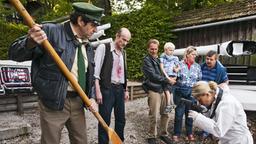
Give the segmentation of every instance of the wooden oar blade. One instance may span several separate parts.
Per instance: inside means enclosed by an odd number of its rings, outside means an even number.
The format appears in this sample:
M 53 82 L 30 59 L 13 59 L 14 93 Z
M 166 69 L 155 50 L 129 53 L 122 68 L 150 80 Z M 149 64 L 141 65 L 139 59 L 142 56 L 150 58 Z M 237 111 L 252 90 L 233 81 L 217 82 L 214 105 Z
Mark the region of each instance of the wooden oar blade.
M 122 140 L 120 138 L 114 130 L 110 128 L 108 128 L 108 133 L 109 139 L 112 144 L 122 144 Z

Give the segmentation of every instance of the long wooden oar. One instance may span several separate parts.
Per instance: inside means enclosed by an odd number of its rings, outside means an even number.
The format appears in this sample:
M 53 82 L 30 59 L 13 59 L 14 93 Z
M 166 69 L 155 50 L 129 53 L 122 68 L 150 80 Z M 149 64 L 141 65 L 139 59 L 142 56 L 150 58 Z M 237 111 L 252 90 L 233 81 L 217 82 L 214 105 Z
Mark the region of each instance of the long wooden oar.
M 66 78 L 68 79 L 74 88 L 80 96 L 88 108 L 92 104 L 91 102 L 86 95 L 78 83 L 73 77 L 68 69 L 61 59 L 51 45 L 48 40 L 44 40 L 42 43 L 43 47 L 46 49 L 49 54 L 53 59 Z M 97 111 L 92 111 L 92 112 L 96 118 L 107 132 L 109 137 L 109 140 L 114 144 L 121 144 L 122 142 L 118 135 L 117 134 L 114 130 L 108 127 L 108 126 L 100 115 Z M 31 16 L 29 14 L 19 0 L 10 0 L 10 1 L 15 8 L 24 19 L 25 20 L 27 25 L 31 28 L 33 27 L 35 23 Z

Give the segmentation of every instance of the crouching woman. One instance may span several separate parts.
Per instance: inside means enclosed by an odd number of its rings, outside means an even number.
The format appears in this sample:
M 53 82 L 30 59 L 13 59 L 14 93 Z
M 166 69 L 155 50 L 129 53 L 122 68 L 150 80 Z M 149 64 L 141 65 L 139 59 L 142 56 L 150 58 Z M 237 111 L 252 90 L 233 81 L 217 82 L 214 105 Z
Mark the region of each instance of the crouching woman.
M 189 117 L 193 118 L 195 127 L 198 127 L 211 134 L 219 140 L 219 144 L 253 144 L 253 139 L 251 134 L 247 126 L 247 120 L 246 115 L 240 102 L 233 97 L 229 92 L 229 90 L 225 91 L 226 88 L 228 89 L 228 85 L 224 90 L 218 87 L 216 83 L 211 81 L 209 82 L 199 81 L 193 86 L 192 91 L 192 95 L 197 99 L 200 104 L 204 105 L 209 108 L 210 114 L 210 118 L 207 117 L 201 114 L 191 110 L 189 112 Z

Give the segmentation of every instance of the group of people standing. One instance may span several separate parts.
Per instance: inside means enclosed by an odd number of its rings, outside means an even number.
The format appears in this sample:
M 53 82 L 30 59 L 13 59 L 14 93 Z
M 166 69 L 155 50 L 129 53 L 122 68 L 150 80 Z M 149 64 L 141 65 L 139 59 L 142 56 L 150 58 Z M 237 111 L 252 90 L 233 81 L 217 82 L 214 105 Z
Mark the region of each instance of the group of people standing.
M 95 32 L 103 14 L 103 9 L 88 3 L 81 2 L 77 2 L 72 4 L 74 11 L 70 16 L 70 20 L 62 24 L 46 24 L 42 25 L 36 24 L 28 30 L 28 34 L 18 39 L 10 46 L 9 53 L 9 58 L 16 61 L 32 60 L 32 84 L 39 96 L 39 103 L 41 134 L 41 144 L 56 144 L 60 143 L 62 129 L 66 126 L 69 133 L 70 143 L 77 144 L 87 144 L 87 134 L 84 108 L 84 104 L 78 94 L 64 76 L 50 56 L 41 45 L 43 41 L 48 40 L 61 59 L 70 71 L 73 77 L 80 85 L 87 95 L 92 104 L 87 108 L 92 111 L 98 110 L 100 114 L 106 123 L 110 125 L 112 111 L 114 108 L 115 124 L 115 130 L 122 141 L 124 141 L 125 113 L 125 102 L 129 97 L 127 85 L 127 71 L 126 54 L 124 48 L 131 39 L 131 32 L 126 28 L 122 28 L 117 31 L 114 42 L 107 44 L 101 44 L 95 50 L 90 44 L 89 39 Z M 173 141 L 180 141 L 183 115 L 185 114 L 186 136 L 187 140 L 193 141 L 192 124 L 195 120 L 195 125 L 201 128 L 219 138 L 221 143 L 253 143 L 246 122 L 246 116 L 240 103 L 229 94 L 224 93 L 219 103 L 217 96 L 221 89 L 227 87 L 228 78 L 224 68 L 217 60 L 217 53 L 210 51 L 206 57 L 206 63 L 201 66 L 194 61 L 197 55 L 196 47 L 190 46 L 187 48 L 181 61 L 173 54 L 175 47 L 170 41 L 164 47 L 165 53 L 158 58 L 159 41 L 155 39 L 150 39 L 147 45 L 148 55 L 144 58 L 142 68 L 145 78 L 143 83 L 143 87 L 148 94 L 149 115 L 150 125 L 148 143 L 155 143 L 158 135 L 168 139 L 168 125 L 170 117 L 169 114 L 175 108 L 175 113 L 174 130 L 172 138 Z M 187 106 L 180 103 L 181 98 L 182 98 L 203 104 L 210 109 L 210 118 L 191 110 Z M 99 144 L 109 144 L 109 139 L 108 134 L 99 123 L 98 130 L 98 140 Z M 157 121 L 159 112 L 161 116 L 160 129 L 160 135 L 157 129 L 158 125 Z M 217 86 L 211 83 L 202 82 L 199 80 L 210 81 L 214 81 L 220 85 Z
M 144 75 L 143 88 L 148 94 L 149 118 L 149 135 L 147 140 L 149 144 L 156 144 L 158 136 L 164 140 L 176 142 L 180 141 L 184 114 L 185 114 L 185 123 L 186 135 L 185 139 L 188 141 L 194 141 L 195 139 L 193 132 L 193 124 L 203 130 L 203 134 L 216 137 L 219 141 L 219 143 L 241 143 L 251 144 L 253 143 L 252 136 L 247 126 L 246 115 L 241 104 L 230 94 L 228 86 L 228 78 L 225 67 L 218 61 L 218 56 L 217 52 L 211 50 L 206 54 L 206 58 L 204 63 L 200 65 L 195 61 L 197 54 L 196 48 L 192 46 L 187 47 L 184 52 L 183 59 L 179 61 L 173 54 L 175 47 L 171 42 L 167 42 L 164 46 L 164 53 L 158 58 L 159 41 L 155 39 L 150 39 L 148 42 L 148 55 L 144 57 L 142 69 Z M 195 104 L 199 104 L 203 105 L 208 109 L 206 113 L 202 114 L 192 110 L 190 106 L 181 102 L 181 99 L 185 99 L 190 101 Z M 171 139 L 168 134 L 169 134 L 167 130 L 169 121 L 169 113 L 175 107 L 174 127 Z M 157 129 L 158 125 L 158 116 L 160 113 L 160 127 L 159 134 Z M 170 108 L 170 105 L 176 105 Z

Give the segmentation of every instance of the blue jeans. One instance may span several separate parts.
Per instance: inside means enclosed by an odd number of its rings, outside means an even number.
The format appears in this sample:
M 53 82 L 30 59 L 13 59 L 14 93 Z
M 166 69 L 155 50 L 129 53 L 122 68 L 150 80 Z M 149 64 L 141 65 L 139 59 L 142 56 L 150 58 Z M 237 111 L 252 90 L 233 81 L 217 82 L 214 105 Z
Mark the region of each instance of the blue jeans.
M 102 117 L 108 126 L 109 126 L 111 121 L 111 116 L 112 110 L 114 107 L 115 126 L 115 131 L 123 142 L 124 141 L 124 137 L 125 117 L 125 107 L 124 94 L 124 90 L 123 85 L 117 85 L 111 84 L 111 88 L 107 89 L 105 88 L 101 88 L 101 91 L 103 99 L 103 104 L 100 104 L 99 107 L 99 112 Z M 98 138 L 99 144 L 108 144 L 109 142 L 108 135 L 103 127 L 99 124 L 98 125 Z
M 190 100 L 193 100 L 191 101 L 195 102 L 194 98 L 191 96 L 192 88 L 188 87 L 176 87 L 174 90 L 174 102 L 176 105 L 175 112 L 174 129 L 174 135 L 179 136 L 181 135 L 182 123 L 184 112 L 185 114 L 185 121 L 186 135 L 188 135 L 192 134 L 192 130 L 193 122 L 192 118 L 188 118 L 188 115 L 189 107 L 181 103 L 180 104 L 180 99 L 183 98 Z

